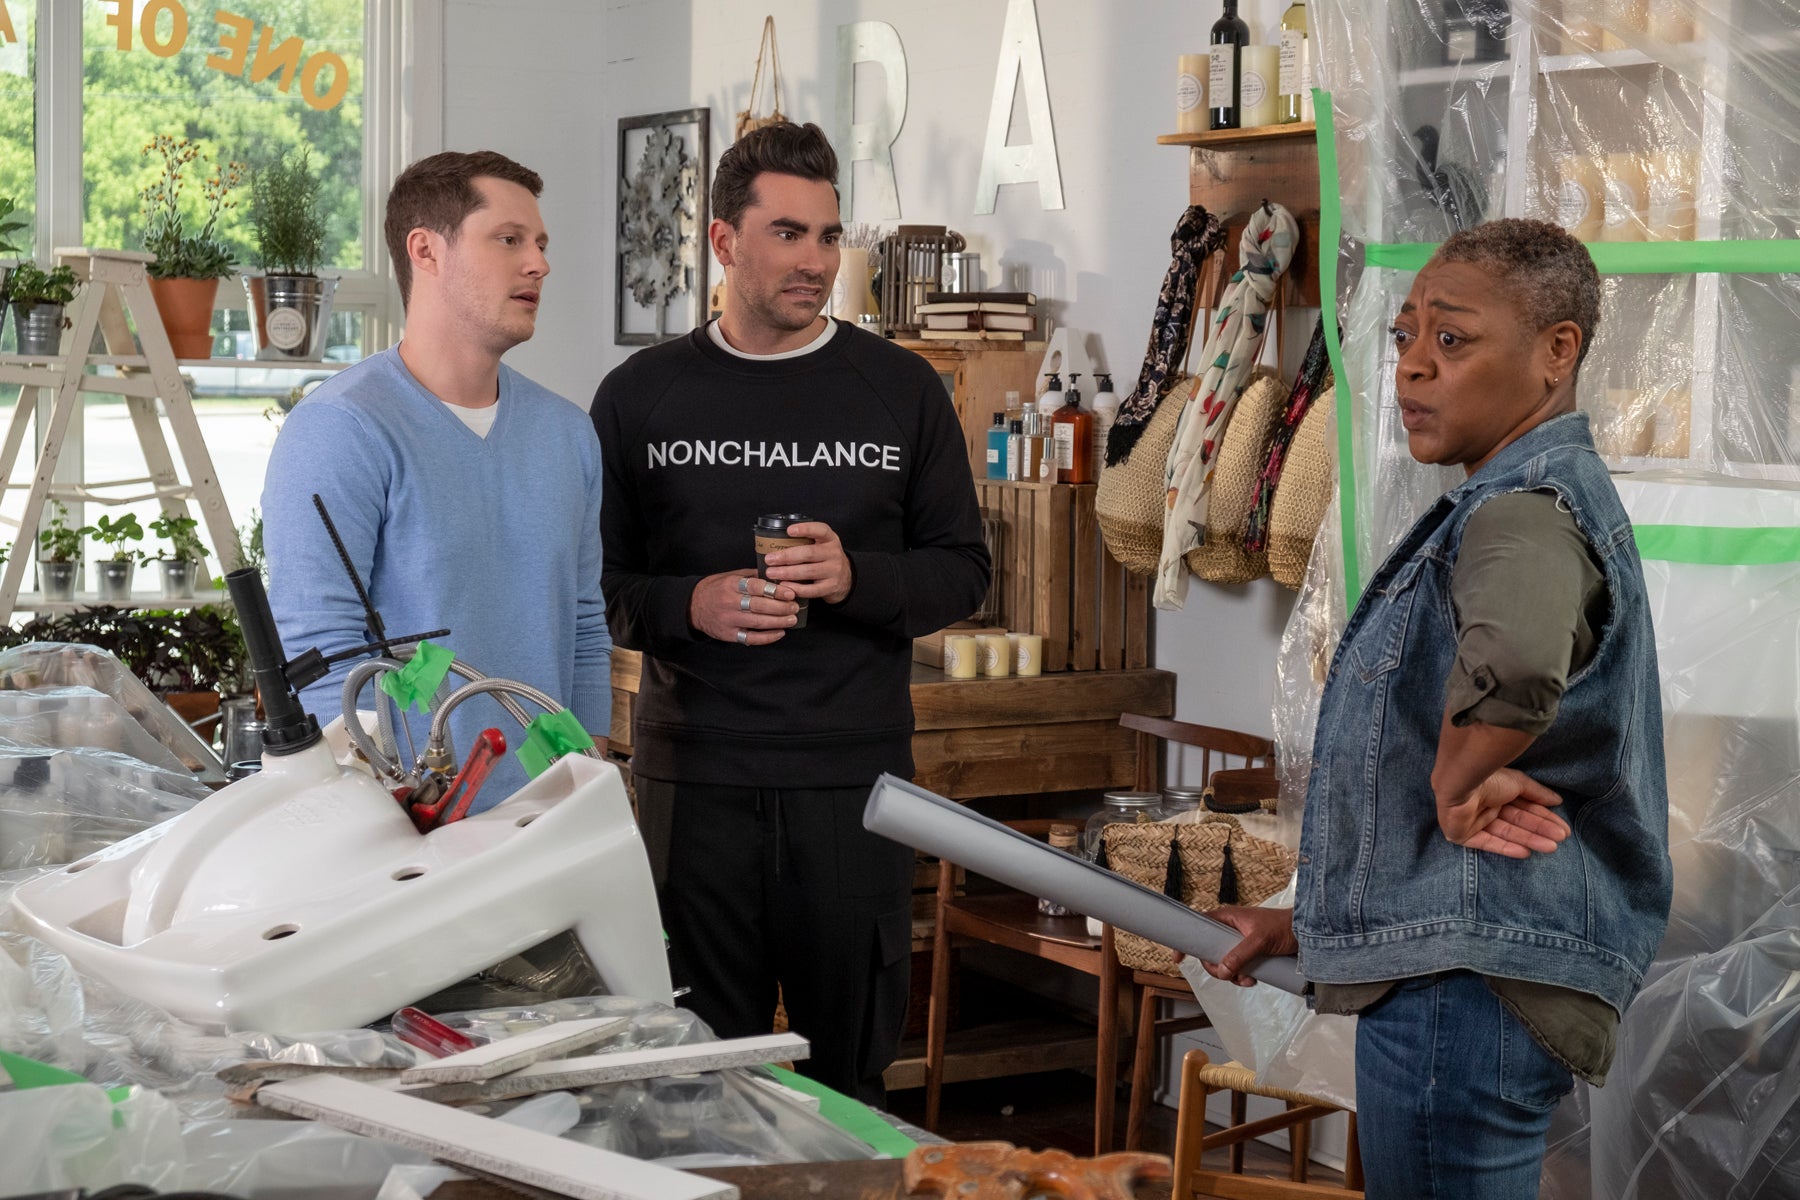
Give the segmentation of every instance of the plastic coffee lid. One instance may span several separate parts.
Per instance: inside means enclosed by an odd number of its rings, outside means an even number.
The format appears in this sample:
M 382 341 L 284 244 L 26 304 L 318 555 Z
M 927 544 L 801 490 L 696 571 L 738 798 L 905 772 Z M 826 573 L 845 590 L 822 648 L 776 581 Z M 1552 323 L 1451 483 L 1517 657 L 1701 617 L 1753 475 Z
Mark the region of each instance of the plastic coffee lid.
M 1144 808 L 1160 804 L 1162 799 L 1161 793 L 1153 792 L 1122 791 L 1105 792 L 1103 798 L 1105 803 L 1110 806 L 1125 808 Z
M 812 517 L 798 513 L 777 514 L 759 516 L 754 523 L 755 532 L 785 536 L 790 525 L 811 521 Z

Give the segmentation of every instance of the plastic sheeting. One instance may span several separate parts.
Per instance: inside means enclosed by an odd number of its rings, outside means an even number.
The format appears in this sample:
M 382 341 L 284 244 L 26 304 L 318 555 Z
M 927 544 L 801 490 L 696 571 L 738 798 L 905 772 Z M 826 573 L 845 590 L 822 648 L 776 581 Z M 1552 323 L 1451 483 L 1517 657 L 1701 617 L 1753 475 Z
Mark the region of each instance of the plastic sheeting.
M 56 723 L 47 728 L 28 719 L 46 712 L 20 700 L 13 720 L 23 722 L 0 724 L 0 737 L 18 738 L 26 743 L 61 748 L 72 745 L 125 752 L 150 765 L 197 776 L 204 782 L 223 783 L 223 769 L 215 752 L 113 655 L 90 645 L 40 642 L 13 648 L 0 653 L 0 696 L 13 691 L 29 693 L 45 689 L 90 689 L 110 697 L 129 720 L 111 722 L 104 715 L 111 710 L 95 709 L 75 717 L 58 715 Z M 50 737 L 56 740 L 38 741 L 32 737 Z
M 1429 248 L 1457 228 L 1509 214 L 1557 221 L 1591 244 L 1603 278 L 1602 319 L 1577 396 L 1618 479 L 1643 549 L 1662 675 L 1675 893 L 1668 936 L 1621 1029 L 1619 1053 L 1606 1088 L 1580 1086 L 1555 1116 L 1542 1189 L 1546 1200 L 1800 1196 L 1800 902 L 1791 890 L 1800 876 L 1800 301 L 1800 219 L 1792 182 L 1800 170 L 1800 19 L 1788 0 L 1518 0 L 1326 0 L 1309 6 L 1321 86 L 1332 93 L 1342 232 L 1337 264 L 1343 353 L 1338 388 L 1340 499 L 1327 517 L 1279 656 L 1276 714 L 1285 816 L 1298 826 L 1323 671 L 1359 587 L 1420 512 L 1458 476 L 1411 460 L 1395 405 L 1390 324 Z

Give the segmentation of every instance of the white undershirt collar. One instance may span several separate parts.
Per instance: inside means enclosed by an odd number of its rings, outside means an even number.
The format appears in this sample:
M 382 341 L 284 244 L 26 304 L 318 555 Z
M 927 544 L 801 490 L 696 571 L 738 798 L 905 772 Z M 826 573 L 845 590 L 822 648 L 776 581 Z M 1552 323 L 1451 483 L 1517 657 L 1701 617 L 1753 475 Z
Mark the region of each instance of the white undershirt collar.
M 823 331 L 808 344 L 796 349 L 772 354 L 751 354 L 732 346 L 725 338 L 716 319 L 707 324 L 706 330 L 713 343 L 726 352 L 736 357 L 757 361 L 774 361 L 799 357 L 821 350 L 836 332 L 838 322 L 828 317 Z

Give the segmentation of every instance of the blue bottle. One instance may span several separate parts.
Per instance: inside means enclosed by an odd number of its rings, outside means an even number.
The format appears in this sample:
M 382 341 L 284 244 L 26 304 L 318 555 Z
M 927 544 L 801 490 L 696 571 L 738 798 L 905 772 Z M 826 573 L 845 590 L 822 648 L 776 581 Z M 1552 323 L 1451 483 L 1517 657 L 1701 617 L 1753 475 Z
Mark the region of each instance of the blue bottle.
M 1005 412 L 994 412 L 993 423 L 987 435 L 986 468 L 986 479 L 1003 480 L 1008 478 L 1008 433 Z

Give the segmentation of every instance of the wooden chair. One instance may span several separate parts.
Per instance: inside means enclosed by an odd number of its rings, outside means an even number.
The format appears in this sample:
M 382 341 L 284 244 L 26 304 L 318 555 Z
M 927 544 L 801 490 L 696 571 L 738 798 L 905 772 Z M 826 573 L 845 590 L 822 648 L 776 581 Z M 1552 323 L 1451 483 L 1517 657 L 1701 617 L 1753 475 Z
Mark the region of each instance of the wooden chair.
M 1035 898 L 1018 892 L 957 896 L 954 864 L 940 860 L 925 1068 L 926 1128 L 936 1128 L 945 1073 L 953 939 L 998 945 L 1096 977 L 1099 983 L 1095 1060 L 1095 1154 L 1107 1153 L 1113 1144 L 1121 1021 L 1131 1021 L 1133 993 L 1141 987 L 1181 987 L 1180 995 L 1193 998 L 1183 979 L 1128 971 L 1118 963 L 1110 926 L 1097 936 L 1088 933 L 1083 916 L 1047 917 L 1038 912 Z M 1119 724 L 1137 733 L 1137 788 L 1159 790 L 1161 739 L 1201 748 L 1203 785 L 1211 777 L 1216 762 L 1271 760 L 1274 746 L 1267 738 L 1161 718 L 1123 713 Z M 1132 1075 L 1128 1146 L 1135 1146 L 1143 1124 L 1149 1095 L 1154 1039 L 1206 1024 L 1203 1016 L 1142 1024 Z M 1037 819 L 1008 822 L 1013 828 L 1043 838 L 1058 820 Z M 1143 1006 L 1153 1019 L 1155 1000 Z
M 1203 1050 L 1192 1050 L 1184 1057 L 1173 1159 L 1172 1200 L 1187 1200 L 1191 1197 L 1231 1196 L 1251 1200 L 1312 1200 L 1319 1197 L 1361 1198 L 1363 1185 L 1355 1113 L 1349 1112 L 1345 1181 L 1340 1189 L 1306 1183 L 1312 1120 L 1344 1110 L 1319 1097 L 1257 1083 L 1254 1072 L 1236 1063 L 1212 1064 Z M 1244 1143 L 1283 1128 L 1290 1129 L 1291 1181 L 1242 1178 Z M 1231 1125 L 1216 1133 L 1206 1133 L 1207 1097 L 1218 1090 L 1232 1093 Z M 1249 1123 L 1245 1119 L 1245 1096 L 1256 1095 L 1284 1101 L 1287 1110 Z M 1230 1146 L 1231 1175 L 1201 1170 L 1203 1152 L 1221 1146 Z
M 1236 800 L 1248 796 L 1259 800 L 1274 793 L 1273 741 L 1263 737 L 1163 718 L 1124 714 L 1120 724 L 1138 733 L 1138 788 L 1157 791 L 1161 741 L 1201 749 L 1200 787 L 1213 786 L 1221 799 Z M 1195 1000 L 1184 977 L 1132 970 L 1127 981 L 1139 1000 L 1125 1146 L 1128 1151 L 1141 1148 L 1156 1062 L 1156 1050 L 1162 1039 L 1210 1024 L 1204 1016 L 1158 1019 L 1158 1010 L 1164 1002 Z M 1245 765 L 1231 769 L 1233 761 Z
M 961 938 L 1002 946 L 1096 977 L 1099 982 L 1099 1010 L 1096 1031 L 1096 1098 L 1095 1155 L 1109 1151 L 1115 1115 L 1121 976 L 1110 927 L 1097 936 L 1088 933 L 1084 916 L 1049 917 L 1038 911 L 1036 898 L 1016 891 L 958 897 L 953 863 L 940 859 L 937 893 L 925 1074 L 926 1098 L 925 1127 L 934 1130 L 938 1123 L 948 1035 L 948 1011 L 952 968 L 952 938 Z M 1012 827 L 1038 838 L 1046 837 L 1052 825 L 1070 823 L 1066 820 L 1037 819 L 1005 822 Z

